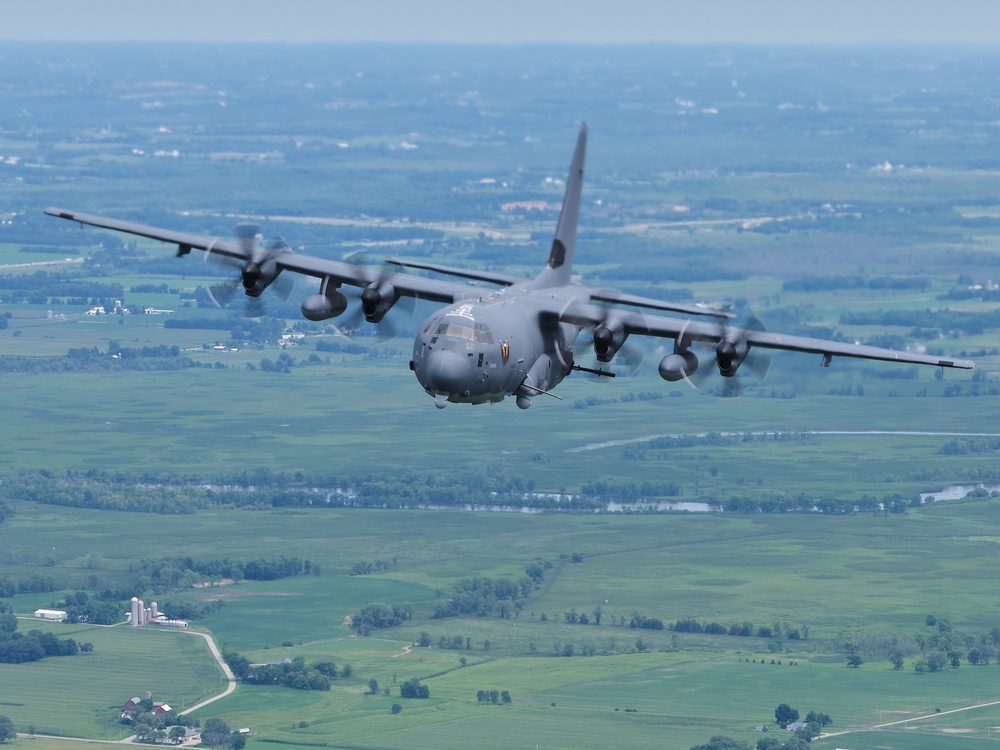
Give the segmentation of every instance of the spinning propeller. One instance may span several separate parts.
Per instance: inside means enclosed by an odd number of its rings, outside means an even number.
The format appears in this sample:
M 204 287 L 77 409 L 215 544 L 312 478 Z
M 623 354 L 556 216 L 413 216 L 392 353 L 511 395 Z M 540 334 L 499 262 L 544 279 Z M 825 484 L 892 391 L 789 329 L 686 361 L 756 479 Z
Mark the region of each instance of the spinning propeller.
M 731 325 L 723 320 L 718 322 L 718 342 L 712 352 L 703 354 L 706 360 L 714 357 L 715 368 L 708 363 L 699 368 L 699 357 L 689 346 L 698 347 L 700 342 L 686 342 L 683 333 L 677 337 L 674 352 L 665 356 L 660 362 L 659 373 L 663 379 L 673 382 L 683 380 L 693 389 L 701 391 L 711 391 L 723 397 L 733 397 L 742 395 L 746 381 L 753 380 L 755 385 L 763 382 L 769 370 L 771 359 L 768 352 L 751 346 L 748 341 L 748 332 L 767 330 L 756 316 L 748 313 L 742 317 L 737 325 Z M 721 376 L 721 382 L 715 379 Z M 708 344 L 701 343 L 702 348 Z
M 373 280 L 358 293 L 351 295 L 361 301 L 343 319 L 336 327 L 346 336 L 351 337 L 365 335 L 365 328 L 362 324 L 362 319 L 374 325 L 373 335 L 380 342 L 391 340 L 399 335 L 399 329 L 396 323 L 387 317 L 387 313 L 394 308 L 398 309 L 405 318 L 411 317 L 415 307 L 415 299 L 401 296 L 392 283 L 394 277 L 402 272 L 402 266 L 387 263 L 381 259 L 376 259 L 362 250 L 344 256 L 344 262 L 376 269 Z
M 295 285 L 294 278 L 282 277 L 276 259 L 280 255 L 291 251 L 282 238 L 271 240 L 263 246 L 258 243 L 259 227 L 253 224 L 240 224 L 233 230 L 247 260 L 242 260 L 212 252 L 212 247 L 207 248 L 204 258 L 205 262 L 230 274 L 235 271 L 238 275 L 226 282 L 206 287 L 209 298 L 218 307 L 223 308 L 232 301 L 238 291 L 242 290 L 247 298 L 243 313 L 248 317 L 259 317 L 266 314 L 261 296 L 266 289 L 271 288 L 283 302 L 290 297 Z

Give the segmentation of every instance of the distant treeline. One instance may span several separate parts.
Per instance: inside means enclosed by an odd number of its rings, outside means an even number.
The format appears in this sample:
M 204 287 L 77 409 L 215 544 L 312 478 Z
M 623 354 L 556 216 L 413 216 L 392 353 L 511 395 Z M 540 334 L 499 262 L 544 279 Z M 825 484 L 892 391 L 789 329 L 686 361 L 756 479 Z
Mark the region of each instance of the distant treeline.
M 761 513 L 816 512 L 825 514 L 842 515 L 857 513 L 889 513 L 898 514 L 905 513 L 908 507 L 916 507 L 922 503 L 918 494 L 907 499 L 898 494 L 884 495 L 880 499 L 867 494 L 856 500 L 827 497 L 816 498 L 803 493 L 793 497 L 780 493 L 763 492 L 744 496 L 733 496 L 719 503 L 723 511 L 743 513 Z
M 159 586 L 176 587 L 184 582 L 217 581 L 226 579 L 239 582 L 243 580 L 266 581 L 311 574 L 318 571 L 308 559 L 282 556 L 276 559 L 261 558 L 245 561 L 236 561 L 225 558 L 214 560 L 201 560 L 186 556 L 182 557 L 147 558 L 130 567 L 131 571 L 140 573 L 148 578 L 153 587 Z
M 1000 310 L 982 313 L 963 312 L 950 310 L 905 310 L 900 309 L 865 312 L 857 312 L 845 313 L 840 316 L 840 323 L 849 325 L 895 326 L 930 330 L 949 331 L 961 331 L 968 335 L 976 335 L 1000 326 Z
M 24 357 L 0 356 L 0 373 L 65 373 L 131 371 L 157 371 L 186 369 L 201 366 L 176 347 L 161 346 L 133 348 L 126 347 L 108 351 L 101 350 L 96 347 L 84 348 L 70 348 L 64 357 Z
M 848 289 L 860 289 L 867 288 L 877 290 L 887 289 L 896 290 L 906 290 L 917 289 L 923 291 L 927 289 L 931 282 L 929 278 L 917 277 L 899 277 L 885 276 L 867 279 L 857 274 L 847 276 L 814 276 L 804 277 L 783 282 L 782 287 L 783 291 L 811 292 L 816 291 L 830 291 Z
M 0 598 L 9 598 L 17 594 L 46 593 L 59 590 L 60 586 L 58 582 L 50 576 L 46 576 L 38 573 L 34 573 L 26 578 L 12 578 L 8 576 L 0 577 Z
M 599 480 L 584 484 L 579 494 L 570 496 L 533 492 L 533 483 L 511 474 L 369 476 L 353 480 L 318 476 L 311 481 L 304 474 L 286 475 L 279 472 L 229 475 L 226 479 L 240 484 L 205 487 L 200 477 L 176 477 L 177 484 L 141 482 L 133 476 L 92 471 L 55 476 L 47 471 L 22 470 L 0 481 L 0 501 L 28 500 L 46 504 L 97 509 L 166 514 L 191 514 L 208 507 L 270 508 L 321 507 L 417 508 L 432 505 L 447 507 L 529 507 L 560 512 L 589 512 L 606 509 L 610 501 L 635 503 L 682 496 L 682 487 L 674 481 L 638 482 Z M 782 493 L 752 492 L 727 498 L 700 498 L 724 511 L 747 513 L 800 512 L 846 513 L 878 511 L 901 512 L 915 500 L 894 495 L 856 500 L 802 495 L 791 497 Z M 653 443 L 668 446 L 730 444 L 748 439 L 773 440 L 816 440 L 806 433 L 782 433 L 768 436 L 724 435 L 654 439 Z M 986 452 L 992 443 L 959 440 L 942 450 Z M 980 472 L 975 476 L 948 476 L 949 480 L 985 481 Z M 325 490 L 314 489 L 321 482 L 338 483 Z M 371 572 L 363 560 L 354 573 Z M 293 482 L 310 488 L 287 486 Z
M 941 447 L 939 452 L 943 455 L 963 455 L 993 453 L 1000 450 L 1000 438 L 988 437 L 965 437 L 953 439 L 947 442 Z
M 107 589 L 89 595 L 84 591 L 77 591 L 66 595 L 65 600 L 57 604 L 56 608 L 67 612 L 66 623 L 85 623 L 101 625 L 109 625 L 121 622 L 126 608 L 125 601 L 132 598 L 123 596 L 123 592 Z M 135 588 L 136 595 L 142 594 L 142 588 Z
M 31 274 L 0 275 L 0 301 L 6 304 L 26 302 L 33 304 L 45 304 L 52 298 L 69 298 L 71 304 L 102 304 L 106 300 L 122 299 L 124 295 L 124 286 L 119 283 L 102 283 L 78 278 L 66 272 L 37 271 Z
M 78 644 L 73 638 L 61 639 L 50 633 L 44 633 L 38 630 L 32 630 L 25 634 L 17 632 L 18 620 L 4 605 L 0 612 L 0 663 L 21 663 L 39 660 L 51 656 L 74 656 L 82 651 L 87 652 L 94 650 L 91 643 Z

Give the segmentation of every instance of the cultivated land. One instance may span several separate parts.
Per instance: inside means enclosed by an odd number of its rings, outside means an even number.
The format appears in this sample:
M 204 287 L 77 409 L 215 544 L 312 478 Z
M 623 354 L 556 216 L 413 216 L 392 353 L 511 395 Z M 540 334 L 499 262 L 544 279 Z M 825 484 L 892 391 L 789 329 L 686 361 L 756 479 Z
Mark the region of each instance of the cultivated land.
M 249 742 L 356 748 L 691 747 L 721 733 L 753 743 L 779 703 L 831 714 L 838 736 L 814 741 L 818 748 L 990 748 L 999 715 L 998 666 L 970 666 L 966 652 L 999 625 L 994 570 L 1000 509 L 989 497 L 914 506 L 916 493 L 1000 483 L 995 407 L 1000 397 L 996 279 L 1000 248 L 996 108 L 982 55 L 960 51 L 644 50 L 444 50 L 420 48 L 146 48 L 0 45 L 0 291 L 0 453 L 5 484 L 28 477 L 36 484 L 4 498 L 16 514 L 0 524 L 0 578 L 52 577 L 56 590 L 10 597 L 16 613 L 57 604 L 66 593 L 130 587 L 148 600 L 226 604 L 194 624 L 256 663 L 292 658 L 352 664 L 354 675 L 321 692 L 249 684 L 197 713 L 257 732 Z M 977 360 L 973 374 L 837 361 L 826 371 L 808 355 L 775 356 L 763 386 L 746 380 L 742 398 L 719 398 L 710 381 L 700 393 L 655 377 L 655 341 L 640 372 L 602 385 L 572 378 L 525 413 L 510 404 L 437 411 L 407 370 L 410 340 L 350 339 L 297 318 L 302 287 L 256 329 L 237 313 L 198 307 L 196 289 L 215 280 L 199 256 L 174 261 L 171 248 L 77 228 L 40 215 L 51 204 L 227 237 L 243 215 L 305 252 L 337 258 L 358 250 L 533 274 L 547 255 L 556 213 L 501 209 L 513 201 L 558 201 L 577 118 L 592 132 L 577 268 L 587 282 L 669 299 L 746 303 L 769 329 L 936 350 Z M 182 709 L 225 687 L 203 641 L 186 633 L 20 622 L 94 645 L 94 653 L 0 667 L 0 710 L 19 730 L 112 740 L 124 735 L 114 708 L 146 690 Z M 516 509 L 563 493 L 623 502 L 838 501 L 852 513 L 466 513 L 462 491 Z M 168 591 L 143 577 L 142 560 L 172 556 L 246 561 L 287 555 L 311 560 L 313 575 Z M 536 559 L 553 564 L 516 617 L 432 618 L 463 577 L 519 578 Z M 158 491 L 200 498 L 193 513 L 164 515 L 54 505 L 57 479 L 80 491 L 110 480 L 125 500 Z M 913 667 L 934 650 L 927 614 L 947 619 L 962 650 L 959 668 L 918 674 Z M 370 602 L 409 603 L 414 619 L 359 639 L 345 620 Z M 754 623 L 751 637 L 628 628 L 634 612 L 665 622 Z M 87 308 L 117 300 L 174 314 L 87 317 Z M 399 489 L 419 482 L 423 498 L 450 487 L 446 510 L 399 509 L 424 504 Z M 198 495 L 200 484 L 258 486 L 263 495 Z M 431 689 L 429 700 L 400 699 L 398 685 L 415 676 Z M 478 703 L 481 689 L 511 692 L 510 706 Z M 384 573 L 349 575 L 358 561 L 391 561 Z M 282 506 L 272 490 L 320 489 Z M 331 490 L 365 487 L 358 508 Z M 281 330 L 297 322 L 304 338 L 278 345 Z M 35 750 L 73 747 L 73 741 L 29 740 Z M 905 668 L 893 671 L 888 656 L 898 649 Z M 371 678 L 391 695 L 367 695 Z M 574 610 L 591 624 L 567 623 Z

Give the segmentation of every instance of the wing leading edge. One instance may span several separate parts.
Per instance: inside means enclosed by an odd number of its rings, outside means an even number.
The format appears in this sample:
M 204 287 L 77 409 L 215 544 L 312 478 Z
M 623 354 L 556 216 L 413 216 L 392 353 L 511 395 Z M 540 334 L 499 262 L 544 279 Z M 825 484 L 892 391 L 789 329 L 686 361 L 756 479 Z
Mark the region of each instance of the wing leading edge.
M 193 248 L 244 261 L 252 260 L 245 246 L 236 241 L 191 234 L 113 218 L 56 208 L 47 208 L 44 212 L 48 215 L 89 225 L 177 245 L 179 255 L 187 255 Z M 365 287 L 379 280 L 381 272 L 367 267 L 290 252 L 284 252 L 274 257 L 280 269 L 352 286 Z M 449 303 L 478 295 L 477 291 L 464 284 L 450 281 L 402 274 L 396 274 L 391 281 L 400 295 L 444 303 Z
M 854 344 L 734 327 L 725 324 L 664 317 L 635 312 L 616 317 L 628 335 L 645 335 L 674 339 L 679 349 L 683 351 L 692 343 L 698 342 L 716 345 L 725 340 L 744 340 L 750 347 L 818 354 L 823 355 L 823 366 L 827 366 L 833 357 L 847 357 L 964 369 L 975 369 L 975 364 L 970 360 L 920 354 L 858 344 Z M 592 305 L 573 305 L 563 310 L 552 310 L 563 322 L 584 326 L 597 326 L 607 319 L 607 309 Z

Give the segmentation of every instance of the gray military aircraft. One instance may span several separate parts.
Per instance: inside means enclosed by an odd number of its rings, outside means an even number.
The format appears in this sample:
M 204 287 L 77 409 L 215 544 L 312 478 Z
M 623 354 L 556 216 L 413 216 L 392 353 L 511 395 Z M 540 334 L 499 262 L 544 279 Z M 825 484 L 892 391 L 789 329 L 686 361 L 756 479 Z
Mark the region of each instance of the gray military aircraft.
M 439 409 L 450 403 L 495 403 L 514 395 L 518 407 L 527 409 L 538 394 L 553 395 L 550 391 L 574 370 L 597 376 L 614 376 L 609 370 L 581 366 L 574 360 L 574 343 L 587 331 L 598 362 L 612 363 L 631 334 L 673 339 L 673 350 L 659 360 L 659 375 L 671 383 L 692 378 L 700 366 L 692 344 L 710 345 L 719 374 L 732 379 L 753 348 L 796 351 L 821 355 L 822 368 L 838 356 L 966 369 L 975 368 L 971 361 L 768 332 L 727 324 L 728 312 L 701 307 L 679 305 L 648 298 L 588 287 L 573 281 L 572 272 L 584 168 L 587 128 L 580 131 L 567 182 L 564 200 L 546 266 L 535 279 L 421 262 L 389 261 L 399 268 L 407 267 L 494 285 L 494 290 L 452 280 L 399 273 L 295 253 L 284 246 L 259 247 L 253 242 L 218 239 L 153 227 L 137 223 L 56 208 L 45 209 L 48 215 L 177 245 L 178 257 L 197 249 L 228 259 L 238 266 L 245 295 L 258 297 L 286 271 L 319 279 L 320 291 L 305 298 L 300 308 L 304 318 L 320 322 L 345 313 L 350 301 L 341 289 L 343 284 L 360 288 L 360 308 L 369 323 L 378 324 L 401 298 L 420 298 L 448 305 L 425 320 L 415 338 L 410 368 Z M 668 317 L 628 308 L 687 314 L 693 318 Z

